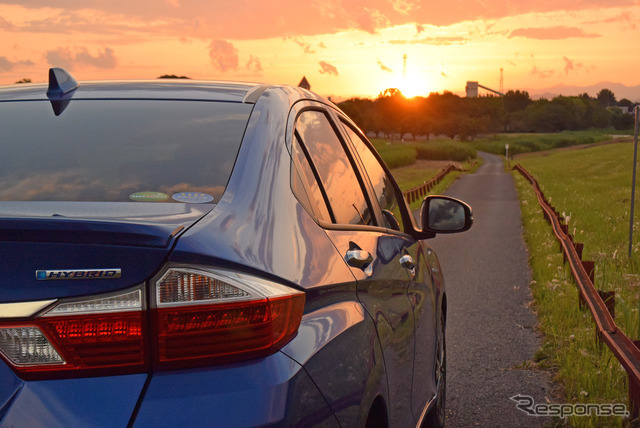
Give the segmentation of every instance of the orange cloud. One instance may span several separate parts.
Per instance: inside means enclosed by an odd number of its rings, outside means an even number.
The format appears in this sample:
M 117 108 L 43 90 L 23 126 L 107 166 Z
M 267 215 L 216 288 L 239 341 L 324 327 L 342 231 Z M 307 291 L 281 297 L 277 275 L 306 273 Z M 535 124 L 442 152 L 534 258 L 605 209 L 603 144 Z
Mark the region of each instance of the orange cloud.
M 12 61 L 7 58 L 4 56 L 0 56 L 0 71 L 8 71 L 13 69 L 17 66 L 33 66 L 34 64 L 33 62 L 29 60 L 17 61 Z
M 392 72 L 392 69 L 391 69 L 384 64 L 379 60 L 378 59 L 377 64 L 381 67 L 379 68 L 383 71 L 389 72 Z
M 540 40 L 556 40 L 572 38 L 596 38 L 601 36 L 599 34 L 589 33 L 585 33 L 583 29 L 575 27 L 555 26 L 557 27 L 539 28 L 522 28 L 512 31 L 508 38 L 521 37 Z
M 259 73 L 263 71 L 261 64 L 260 59 L 250 54 L 250 58 L 246 65 L 246 68 L 251 71 L 255 73 Z
M 336 76 L 340 75 L 336 67 L 324 61 L 320 61 L 319 64 L 321 68 L 320 71 L 319 69 L 320 74 L 327 74 L 335 76 Z
M 82 48 L 74 50 L 67 48 L 60 48 L 47 52 L 46 56 L 48 63 L 52 66 L 57 66 L 72 69 L 77 65 L 84 65 L 104 69 L 110 69 L 115 68 L 117 61 L 113 49 L 106 47 L 103 51 L 93 56 L 86 48 Z
M 61 0 L 53 4 L 48 0 L 30 0 L 24 3 L 13 0 L 1 0 L 0 4 L 11 4 L 20 3 L 23 7 L 35 10 L 53 7 L 58 12 L 47 19 L 34 19 L 16 26 L 20 30 L 64 33 L 76 32 L 79 26 L 88 29 L 94 25 L 94 33 L 142 32 L 151 26 L 164 34 L 176 36 L 190 36 L 213 39 L 249 40 L 259 38 L 329 34 L 355 28 L 373 33 L 387 26 L 414 24 L 419 34 L 423 25 L 448 25 L 480 18 L 487 20 L 522 14 L 632 6 L 637 4 L 637 0 L 616 0 L 615 4 L 609 0 L 591 0 L 578 2 L 571 0 L 539 1 L 535 2 L 511 1 L 505 6 L 504 0 L 452 0 L 445 2 L 418 0 L 313 0 L 309 1 L 277 0 L 242 2 L 154 0 L 119 1 L 87 0 L 83 1 Z M 10 24 L 0 18 L 0 29 Z
M 443 46 L 447 46 L 455 44 L 465 44 L 469 40 L 463 37 L 457 36 L 444 36 L 442 37 L 428 37 L 420 39 L 410 40 L 391 40 L 387 43 L 394 45 L 417 45 L 422 44 L 426 45 Z
M 239 61 L 238 50 L 230 43 L 224 40 L 213 40 L 209 46 L 210 50 L 209 54 L 214 67 L 220 71 L 224 72 L 228 70 L 237 70 Z

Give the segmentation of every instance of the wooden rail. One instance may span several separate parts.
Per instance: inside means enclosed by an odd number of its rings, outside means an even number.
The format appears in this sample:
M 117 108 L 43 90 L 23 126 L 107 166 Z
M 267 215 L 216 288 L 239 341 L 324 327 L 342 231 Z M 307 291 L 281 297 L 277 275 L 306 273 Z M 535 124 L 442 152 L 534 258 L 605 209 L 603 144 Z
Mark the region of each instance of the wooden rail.
M 624 334 L 616 325 L 614 319 L 614 308 L 615 296 L 610 292 L 595 289 L 593 272 L 595 264 L 591 261 L 581 261 L 583 244 L 579 243 L 574 243 L 566 225 L 562 223 L 560 216 L 541 191 L 535 178 L 520 165 L 516 165 L 512 168 L 521 173 L 533 186 L 546 220 L 550 223 L 557 238 L 562 245 L 565 261 L 569 263 L 575 280 L 578 286 L 580 305 L 586 305 L 589 309 L 596 326 L 596 338 L 606 344 L 624 368 L 628 376 L 630 413 L 632 420 L 638 418 L 640 411 L 640 350 L 635 343 Z M 606 304 L 603 297 L 607 300 Z
M 403 193 L 408 203 L 410 204 L 415 201 L 424 198 L 433 187 L 437 184 L 449 173 L 453 171 L 461 171 L 452 164 L 450 164 L 442 170 L 434 177 L 430 181 L 425 182 L 421 185 L 411 189 Z

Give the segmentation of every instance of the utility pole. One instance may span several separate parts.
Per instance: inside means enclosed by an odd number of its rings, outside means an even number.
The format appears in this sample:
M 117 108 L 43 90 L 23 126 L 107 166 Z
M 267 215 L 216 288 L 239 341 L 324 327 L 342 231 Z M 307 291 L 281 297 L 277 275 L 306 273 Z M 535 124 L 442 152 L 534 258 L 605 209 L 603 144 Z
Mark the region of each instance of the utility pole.
M 632 255 L 633 239 L 634 214 L 635 196 L 635 191 L 637 164 L 638 133 L 639 128 L 640 112 L 640 107 L 636 106 L 634 109 L 635 116 L 634 147 L 633 170 L 632 186 L 631 203 L 630 216 L 629 239 L 629 246 L 628 251 L 630 260 Z
M 407 75 L 407 53 L 403 54 L 403 80 L 405 80 Z

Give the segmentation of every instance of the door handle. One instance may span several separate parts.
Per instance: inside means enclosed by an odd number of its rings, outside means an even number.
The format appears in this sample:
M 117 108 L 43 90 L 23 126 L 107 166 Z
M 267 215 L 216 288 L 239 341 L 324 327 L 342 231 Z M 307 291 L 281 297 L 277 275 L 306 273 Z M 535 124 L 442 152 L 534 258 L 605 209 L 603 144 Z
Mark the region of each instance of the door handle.
M 363 271 L 367 277 L 371 277 L 373 272 L 373 256 L 367 251 L 360 248 L 356 243 L 350 242 L 349 245 L 349 249 L 346 253 L 345 259 L 348 265 L 363 270 Z
M 346 252 L 346 260 L 349 265 L 357 268 L 364 269 L 373 261 L 373 257 L 369 252 L 359 249 L 351 249 Z
M 406 254 L 399 259 L 400 264 L 405 268 L 410 269 L 415 269 L 415 264 L 413 258 L 408 254 Z
M 413 259 L 409 254 L 406 254 L 400 258 L 399 261 L 402 267 L 403 267 L 408 270 L 411 274 L 411 279 L 414 280 L 416 275 L 416 267 L 415 263 Z

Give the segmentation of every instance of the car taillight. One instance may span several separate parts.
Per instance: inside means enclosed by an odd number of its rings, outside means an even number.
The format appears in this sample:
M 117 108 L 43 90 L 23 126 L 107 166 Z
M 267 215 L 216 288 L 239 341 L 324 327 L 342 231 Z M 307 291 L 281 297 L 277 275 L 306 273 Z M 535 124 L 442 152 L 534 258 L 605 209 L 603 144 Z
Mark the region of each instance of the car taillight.
M 16 371 L 25 377 L 30 378 L 57 376 L 78 376 L 139 371 L 146 367 L 147 355 L 145 340 L 145 318 L 143 288 L 114 295 L 62 303 L 55 305 L 33 320 L 8 322 L 0 324 L 0 352 Z
M 224 270 L 172 267 L 165 271 L 158 280 L 151 283 L 151 316 L 148 316 L 144 285 L 119 293 L 67 301 L 30 302 L 0 305 L 7 315 L 0 313 L 0 355 L 24 379 L 35 379 L 105 375 L 148 371 L 151 363 L 156 369 L 190 367 L 265 356 L 277 351 L 296 335 L 301 321 L 305 300 L 304 293 L 265 279 Z
M 154 329 L 156 333 L 158 365 L 164 368 L 173 368 L 260 357 L 274 352 L 286 344 L 296 333 L 301 321 L 305 301 L 303 293 L 267 280 L 228 271 L 179 268 L 171 268 L 155 284 L 156 307 L 154 315 Z

